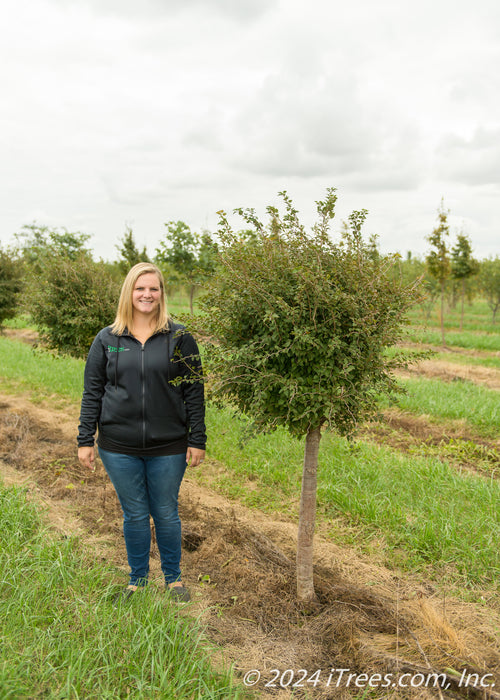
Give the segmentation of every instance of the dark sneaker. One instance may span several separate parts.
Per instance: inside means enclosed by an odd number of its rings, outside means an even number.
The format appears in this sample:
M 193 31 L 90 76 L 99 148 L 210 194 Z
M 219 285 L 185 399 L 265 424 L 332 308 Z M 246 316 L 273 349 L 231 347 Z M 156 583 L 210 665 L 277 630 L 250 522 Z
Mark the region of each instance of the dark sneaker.
M 167 587 L 167 590 L 171 598 L 177 602 L 190 602 L 190 595 L 188 589 L 181 585 L 179 586 Z
M 116 607 L 122 603 L 126 602 L 136 591 L 136 590 L 129 588 L 124 588 L 118 593 L 113 597 L 112 602 L 115 607 Z

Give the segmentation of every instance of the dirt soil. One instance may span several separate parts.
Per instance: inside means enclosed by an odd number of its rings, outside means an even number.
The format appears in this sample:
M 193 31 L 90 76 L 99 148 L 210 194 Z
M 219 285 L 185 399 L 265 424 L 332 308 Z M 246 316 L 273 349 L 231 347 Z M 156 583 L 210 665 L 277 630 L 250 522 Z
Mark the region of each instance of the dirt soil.
M 315 584 L 320 603 L 306 610 L 295 602 L 294 558 L 297 523 L 276 519 L 227 500 L 211 490 L 199 486 L 188 472 L 181 489 L 180 509 L 183 526 L 183 578 L 190 588 L 194 600 L 187 613 L 200 616 L 206 625 L 207 635 L 221 650 L 221 656 L 243 674 L 257 668 L 263 676 L 256 688 L 262 697 L 290 698 L 311 697 L 316 699 L 368 697 L 357 687 L 326 687 L 332 669 L 348 669 L 354 674 L 409 673 L 412 677 L 435 670 L 447 673 L 448 691 L 429 688 L 372 690 L 369 698 L 500 697 L 474 688 L 460 688 L 450 669 L 466 673 L 492 674 L 500 690 L 500 611 L 497 601 L 485 600 L 483 605 L 468 604 L 438 593 L 431 583 L 402 575 L 371 562 L 347 547 L 341 548 L 318 536 L 315 542 Z M 0 395 L 0 473 L 6 484 L 23 484 L 38 502 L 45 504 L 49 520 L 59 532 L 77 535 L 91 555 L 115 564 L 126 583 L 126 566 L 119 503 L 99 461 L 95 473 L 85 472 L 76 459 L 75 433 L 78 420 L 74 406 L 64 411 L 31 403 L 27 396 Z M 300 680 L 299 668 L 311 673 L 321 668 L 320 681 L 316 687 L 309 684 L 292 691 L 275 686 L 265 687 L 277 674 L 294 668 L 294 680 Z M 152 582 L 162 595 L 161 572 L 155 546 L 152 550 Z M 289 682 L 290 674 L 282 676 L 284 683 Z

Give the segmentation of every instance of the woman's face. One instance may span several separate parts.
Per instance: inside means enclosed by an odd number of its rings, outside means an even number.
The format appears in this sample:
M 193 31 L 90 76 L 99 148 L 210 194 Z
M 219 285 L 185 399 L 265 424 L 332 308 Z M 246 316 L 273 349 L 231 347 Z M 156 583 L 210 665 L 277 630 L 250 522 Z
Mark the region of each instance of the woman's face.
M 133 312 L 146 315 L 147 316 L 155 314 L 159 307 L 161 295 L 161 289 L 158 277 L 153 273 L 146 273 L 138 277 L 132 293 L 132 300 Z

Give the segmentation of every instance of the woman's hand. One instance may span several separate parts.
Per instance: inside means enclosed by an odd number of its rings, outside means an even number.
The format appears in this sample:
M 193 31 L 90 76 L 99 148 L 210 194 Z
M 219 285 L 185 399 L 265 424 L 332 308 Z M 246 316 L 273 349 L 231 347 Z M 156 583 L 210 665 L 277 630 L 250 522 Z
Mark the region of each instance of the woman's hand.
M 78 448 L 78 458 L 82 466 L 83 466 L 95 472 L 95 446 L 83 446 Z
M 192 447 L 188 447 L 186 455 L 186 461 L 188 466 L 194 467 L 199 465 L 204 460 L 205 456 L 205 450 L 200 449 Z

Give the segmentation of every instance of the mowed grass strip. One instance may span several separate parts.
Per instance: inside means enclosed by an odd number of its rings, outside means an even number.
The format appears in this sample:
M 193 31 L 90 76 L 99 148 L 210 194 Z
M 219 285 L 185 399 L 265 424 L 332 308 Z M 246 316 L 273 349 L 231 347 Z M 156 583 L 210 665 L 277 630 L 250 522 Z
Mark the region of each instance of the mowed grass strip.
M 429 415 L 435 419 L 448 420 L 462 420 L 474 427 L 480 435 L 497 438 L 500 426 L 500 394 L 497 390 L 473 383 L 472 381 L 460 379 L 450 382 L 444 382 L 437 379 L 419 377 L 417 378 L 402 378 L 397 381 L 406 389 L 404 394 L 398 395 L 397 402 L 399 407 L 416 415 Z M 386 407 L 390 404 L 388 398 L 382 398 L 380 402 L 381 407 Z
M 452 364 L 480 366 L 493 369 L 500 369 L 500 355 L 482 356 L 477 356 L 469 354 L 461 354 L 458 352 L 449 353 L 443 352 L 439 352 L 432 355 L 431 359 L 443 360 Z
M 494 324 L 492 316 L 492 310 L 486 301 L 481 298 L 476 298 L 473 303 L 466 303 L 464 309 L 464 315 L 462 320 L 461 302 L 457 303 L 454 308 L 446 307 L 444 315 L 444 323 L 445 329 L 459 329 L 462 321 L 462 329 L 469 331 L 477 331 L 498 332 L 498 320 Z M 421 308 L 415 307 L 409 312 L 408 317 L 413 325 L 431 327 L 435 329 L 440 329 L 440 302 L 436 300 L 435 307 L 428 317 L 422 312 Z
M 493 352 L 500 352 L 500 334 L 498 330 L 489 332 L 479 331 L 460 331 L 451 329 L 445 331 L 445 342 L 446 346 L 468 349 L 472 349 Z M 408 328 L 403 339 L 411 342 L 442 346 L 442 339 L 440 330 L 434 328 L 418 327 L 417 326 Z
M 202 699 L 243 697 L 229 670 L 215 671 L 211 663 L 212 650 L 195 621 L 179 613 L 177 607 L 151 586 L 117 609 L 112 605 L 111 598 L 120 588 L 113 585 L 113 571 L 85 557 L 74 538 L 57 538 L 45 526 L 35 506 L 21 489 L 0 487 L 0 617 L 2 624 L 0 651 L 0 695 L 2 699 L 41 698 L 80 698 L 100 700 L 104 698 L 157 699 Z
M 352 449 L 345 442 L 333 439 L 331 443 L 336 445 L 336 459 L 327 458 L 320 478 L 318 493 L 320 506 L 326 515 L 334 517 L 337 510 L 342 511 L 354 525 L 359 523 L 368 536 L 376 538 L 383 533 L 386 556 L 391 565 L 400 565 L 406 569 L 417 570 L 425 568 L 431 578 L 443 578 L 466 584 L 497 584 L 500 573 L 500 556 L 498 546 L 500 538 L 500 483 L 469 474 L 461 474 L 437 458 L 416 458 L 390 449 L 361 442 Z

